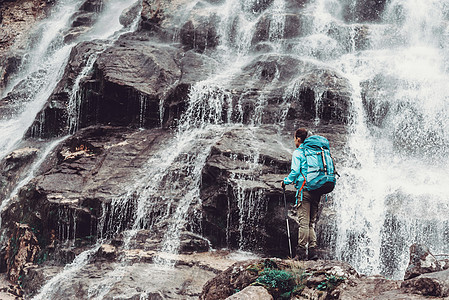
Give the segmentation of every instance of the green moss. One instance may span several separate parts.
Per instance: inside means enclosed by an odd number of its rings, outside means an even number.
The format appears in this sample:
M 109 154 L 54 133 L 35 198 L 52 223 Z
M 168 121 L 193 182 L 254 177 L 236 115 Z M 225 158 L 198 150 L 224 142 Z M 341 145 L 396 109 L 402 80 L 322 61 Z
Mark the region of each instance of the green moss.
M 330 275 L 326 274 L 326 278 L 324 281 L 320 282 L 318 286 L 315 288 L 321 291 L 328 291 L 332 290 L 342 282 L 346 280 L 346 278 L 341 276 Z

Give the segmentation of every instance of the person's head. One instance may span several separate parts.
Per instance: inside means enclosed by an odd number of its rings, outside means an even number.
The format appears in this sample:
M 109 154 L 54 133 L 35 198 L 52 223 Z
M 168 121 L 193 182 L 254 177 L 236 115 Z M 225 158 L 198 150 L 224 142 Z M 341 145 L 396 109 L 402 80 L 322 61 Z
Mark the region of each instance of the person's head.
M 299 147 L 304 141 L 307 137 L 308 133 L 307 129 L 303 128 L 300 128 L 296 130 L 295 135 L 295 143 L 296 147 Z

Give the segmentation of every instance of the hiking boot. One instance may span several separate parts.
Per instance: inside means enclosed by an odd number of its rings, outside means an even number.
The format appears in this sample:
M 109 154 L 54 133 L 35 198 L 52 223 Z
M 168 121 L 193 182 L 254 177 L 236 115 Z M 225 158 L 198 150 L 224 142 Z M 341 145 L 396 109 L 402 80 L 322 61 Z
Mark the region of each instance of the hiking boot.
M 318 255 L 315 247 L 313 247 L 308 249 L 308 259 L 311 260 L 318 260 Z
M 296 250 L 296 257 L 295 255 L 294 260 L 300 261 L 307 260 L 307 255 L 306 250 L 305 248 L 297 247 Z

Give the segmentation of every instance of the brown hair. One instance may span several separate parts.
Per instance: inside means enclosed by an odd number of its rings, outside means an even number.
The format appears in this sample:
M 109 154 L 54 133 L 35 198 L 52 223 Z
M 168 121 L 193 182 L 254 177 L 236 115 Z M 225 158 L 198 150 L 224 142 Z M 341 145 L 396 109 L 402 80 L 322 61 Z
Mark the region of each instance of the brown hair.
M 295 134 L 295 138 L 301 138 L 301 141 L 304 142 L 304 141 L 307 137 L 308 133 L 307 129 L 304 128 L 300 128 L 296 130 Z

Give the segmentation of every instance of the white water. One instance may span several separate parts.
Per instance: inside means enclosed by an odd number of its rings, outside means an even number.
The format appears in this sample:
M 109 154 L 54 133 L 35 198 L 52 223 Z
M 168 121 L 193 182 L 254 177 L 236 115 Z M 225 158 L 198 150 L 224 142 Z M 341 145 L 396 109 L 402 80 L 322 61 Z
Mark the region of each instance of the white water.
M 368 274 L 382 273 L 393 278 L 401 278 L 408 263 L 408 247 L 415 242 L 426 244 L 433 253 L 448 253 L 447 235 L 448 223 L 444 215 L 449 203 L 448 157 L 449 125 L 447 119 L 449 103 L 448 99 L 447 46 L 444 40 L 447 29 L 445 17 L 448 11 L 447 1 L 391 1 L 387 7 L 383 18 L 384 24 L 369 26 L 371 47 L 363 51 L 354 51 L 331 60 L 330 64 L 350 80 L 353 88 L 353 110 L 354 120 L 348 144 L 349 154 L 355 156 L 361 167 L 340 166 L 339 172 L 343 175 L 333 196 L 338 215 L 336 249 L 335 257 L 348 261 L 360 272 Z M 378 91 L 373 111 L 377 113 L 381 126 L 370 125 L 362 103 L 361 84 L 368 80 L 376 80 L 371 88 Z M 322 26 L 315 26 L 319 35 L 333 22 L 340 22 L 324 10 L 317 18 Z M 382 120 L 382 104 L 390 107 L 389 113 Z M 392 30 L 396 38 L 390 38 Z
M 40 150 L 38 157 L 27 172 L 28 174 L 23 178 L 20 181 L 15 187 L 13 191 L 1 202 L 0 208 L 0 212 L 4 212 L 4 210 L 9 204 L 11 200 L 16 196 L 20 189 L 30 182 L 37 174 L 36 173 L 39 169 L 47 157 L 50 152 L 60 143 L 65 140 L 69 136 L 65 136 L 54 141 L 48 144 L 44 149 Z M 0 214 L 0 229 L 2 222 L 1 213 Z

